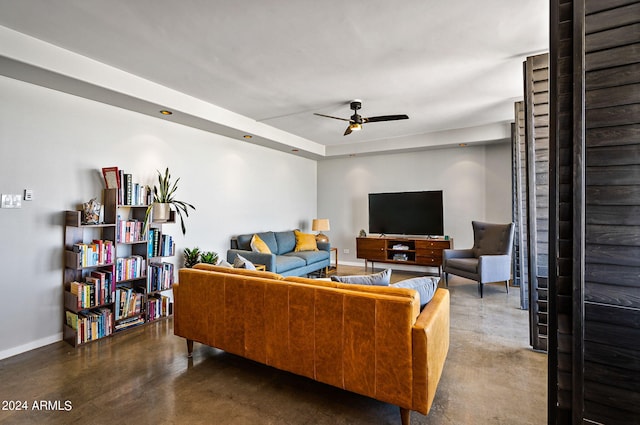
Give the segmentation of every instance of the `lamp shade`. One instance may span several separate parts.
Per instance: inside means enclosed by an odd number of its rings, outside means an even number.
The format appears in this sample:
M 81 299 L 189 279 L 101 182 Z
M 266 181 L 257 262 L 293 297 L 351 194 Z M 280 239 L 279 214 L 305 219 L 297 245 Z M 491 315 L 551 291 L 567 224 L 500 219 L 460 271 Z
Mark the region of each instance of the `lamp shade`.
M 330 224 L 329 219 L 313 219 L 312 224 L 312 230 L 315 231 L 326 231 L 330 230 Z

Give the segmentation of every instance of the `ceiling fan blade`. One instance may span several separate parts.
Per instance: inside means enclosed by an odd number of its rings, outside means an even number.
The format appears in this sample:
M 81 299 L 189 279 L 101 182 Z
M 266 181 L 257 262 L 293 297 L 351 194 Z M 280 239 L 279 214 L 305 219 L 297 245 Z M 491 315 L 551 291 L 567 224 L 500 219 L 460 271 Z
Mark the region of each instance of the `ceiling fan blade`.
M 327 115 L 316 113 L 313 114 L 318 116 L 335 119 L 349 122 L 351 120 L 349 119 L 341 118 Z
M 402 114 L 403 115 L 394 115 L 378 116 L 366 118 L 363 118 L 363 122 L 367 123 L 368 122 L 379 122 L 386 121 L 401 120 L 410 118 L 406 115 Z
M 351 126 L 350 124 L 345 131 L 344 136 L 348 135 L 352 133 Z

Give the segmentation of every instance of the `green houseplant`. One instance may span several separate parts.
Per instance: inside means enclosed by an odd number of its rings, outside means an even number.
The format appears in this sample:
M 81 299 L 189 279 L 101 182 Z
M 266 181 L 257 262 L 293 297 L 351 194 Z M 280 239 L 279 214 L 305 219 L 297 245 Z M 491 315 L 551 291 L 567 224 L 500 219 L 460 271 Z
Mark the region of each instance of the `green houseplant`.
M 207 252 L 202 252 L 200 256 L 200 261 L 203 263 L 213 264 L 217 264 L 218 258 L 218 254 L 215 252 L 209 251 L 205 251 Z
M 182 233 L 186 234 L 186 228 L 184 222 L 184 216 L 189 217 L 189 208 L 196 210 L 192 204 L 175 199 L 175 195 L 177 190 L 177 184 L 180 179 L 179 177 L 174 181 L 171 180 L 171 176 L 167 167 L 163 175 L 158 169 L 158 184 L 153 186 L 153 204 L 149 205 L 146 212 L 145 221 L 145 227 L 148 222 L 152 210 L 154 215 L 153 220 L 159 222 L 168 220 L 171 207 L 173 208 L 180 219 Z
M 200 262 L 201 250 L 197 247 L 191 248 L 193 249 L 186 248 L 183 250 L 184 262 L 184 268 L 191 268 Z

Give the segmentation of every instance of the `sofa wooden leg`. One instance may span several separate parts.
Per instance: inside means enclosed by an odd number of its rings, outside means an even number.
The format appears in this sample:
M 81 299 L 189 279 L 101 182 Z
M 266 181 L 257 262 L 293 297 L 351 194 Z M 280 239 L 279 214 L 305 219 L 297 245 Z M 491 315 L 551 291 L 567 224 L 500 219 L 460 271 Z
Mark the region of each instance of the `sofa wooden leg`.
M 509 280 L 505 281 L 506 291 L 508 295 L 509 292 Z
M 447 272 L 443 272 L 445 280 L 445 284 L 448 289 L 448 274 Z
M 186 342 L 187 344 L 188 358 L 191 358 L 193 353 L 194 340 L 187 339 Z
M 401 407 L 400 410 L 401 420 L 401 424 L 404 425 L 410 425 L 410 420 L 411 410 L 407 409 Z
M 483 284 L 481 283 L 479 283 L 479 289 L 480 297 L 483 298 Z

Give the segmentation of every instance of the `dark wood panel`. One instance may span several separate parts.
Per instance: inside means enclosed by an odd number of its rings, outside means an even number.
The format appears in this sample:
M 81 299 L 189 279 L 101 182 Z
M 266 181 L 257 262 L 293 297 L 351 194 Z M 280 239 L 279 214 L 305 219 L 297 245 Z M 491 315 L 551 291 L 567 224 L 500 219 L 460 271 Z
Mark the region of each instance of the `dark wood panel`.
M 586 92 L 586 101 L 587 109 L 591 109 L 615 106 L 636 103 L 640 103 L 640 84 L 629 84 L 629 85 L 610 87 L 600 89 L 590 90 Z
M 638 116 L 640 116 L 640 104 L 632 104 L 613 107 L 588 110 L 586 112 L 586 119 L 585 121 L 587 129 L 603 127 L 612 127 L 637 124 Z
M 622 226 L 615 224 L 596 225 L 588 224 L 585 227 L 585 240 L 587 244 L 599 244 L 619 246 L 627 246 L 632 247 L 640 245 L 640 226 Z
M 586 244 L 585 249 L 585 260 L 590 263 L 607 264 L 640 267 L 640 246 L 601 245 L 597 244 Z
M 584 416 L 591 422 L 584 422 L 587 424 L 625 425 L 638 424 L 636 413 L 618 409 L 615 410 L 608 406 L 597 403 L 593 401 L 587 401 L 584 410 L 585 411 Z M 570 420 L 562 423 L 570 424 Z
M 605 1 L 599 0 L 585 0 L 585 14 L 589 15 L 594 13 L 612 9 L 626 5 L 636 3 L 638 0 L 609 0 Z
M 640 329 L 637 328 L 625 327 L 613 324 L 589 320 L 585 322 L 585 341 L 607 345 L 613 348 L 618 347 L 635 351 L 640 359 Z M 622 309 L 615 309 L 620 313 Z
M 588 34 L 603 31 L 614 28 L 635 23 L 640 15 L 640 3 L 631 3 L 629 5 L 591 14 L 585 17 L 585 32 Z
M 585 63 L 586 71 L 592 71 L 600 69 L 621 66 L 636 63 L 637 59 L 640 54 L 640 44 L 634 44 L 620 47 L 586 54 Z
M 640 42 L 640 24 L 636 23 L 630 25 L 616 28 L 587 35 L 585 39 L 586 52 L 592 52 L 609 48 L 616 47 L 627 44 L 631 44 Z
M 614 146 L 630 144 L 640 144 L 640 124 L 635 123 L 627 126 L 609 127 L 590 129 L 586 132 L 586 144 L 588 147 L 603 146 Z
M 626 206 L 596 205 L 590 205 L 585 215 L 586 219 L 585 221 L 587 225 L 610 225 L 612 224 L 620 226 L 640 226 L 640 206 Z M 630 249 L 626 245 L 623 249 Z
M 586 341 L 585 344 L 585 361 L 607 364 L 611 364 L 624 365 L 629 371 L 640 372 L 640 355 L 636 350 L 632 350 L 619 347 L 612 347 L 609 345 Z
M 640 205 L 640 187 L 634 186 L 591 186 L 586 189 L 586 200 L 588 205 Z
M 607 87 L 623 86 L 629 84 L 640 83 L 640 63 L 635 63 L 629 65 L 612 68 L 608 68 L 596 71 L 587 72 L 585 77 L 587 90 L 597 89 Z
M 605 411 L 620 410 L 628 412 L 625 416 L 630 420 L 634 418 L 640 419 L 640 394 L 630 392 L 625 389 L 599 382 L 594 382 L 585 378 L 585 387 L 584 396 L 586 400 L 610 407 Z
M 612 287 L 617 286 L 623 286 L 632 287 L 639 291 L 640 288 L 640 281 L 637 276 L 640 272 L 639 267 L 629 267 L 621 265 L 597 264 L 588 264 L 585 265 L 584 277 L 586 282 L 610 284 Z M 614 280 L 611 279 L 615 276 Z
M 592 186 L 615 185 L 615 186 L 634 185 L 640 185 L 640 165 L 634 165 L 601 166 L 595 167 L 590 166 L 586 168 L 586 177 L 587 185 Z
M 618 325 L 623 327 L 640 328 L 640 311 L 636 309 L 619 308 L 600 304 L 587 302 L 585 305 L 585 319 L 590 320 L 604 322 Z
M 591 381 L 598 382 L 611 383 L 620 388 L 630 391 L 640 393 L 640 377 L 635 374 L 631 373 L 625 368 L 615 364 L 604 364 L 589 362 L 585 362 L 585 376 L 588 376 Z
M 637 309 L 640 308 L 640 291 L 638 287 L 618 286 L 606 283 L 586 282 L 585 285 L 585 300 L 596 303 L 600 303 L 612 306 L 618 306 Z
M 640 143 L 636 145 L 612 146 L 608 146 L 588 148 L 586 154 L 587 162 L 591 167 L 596 166 L 614 166 L 625 165 L 640 164 Z

